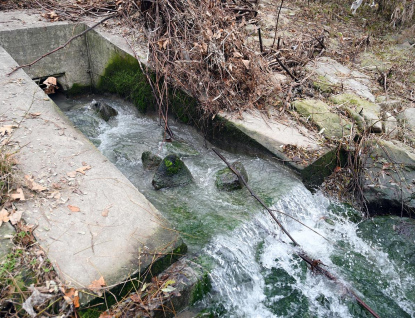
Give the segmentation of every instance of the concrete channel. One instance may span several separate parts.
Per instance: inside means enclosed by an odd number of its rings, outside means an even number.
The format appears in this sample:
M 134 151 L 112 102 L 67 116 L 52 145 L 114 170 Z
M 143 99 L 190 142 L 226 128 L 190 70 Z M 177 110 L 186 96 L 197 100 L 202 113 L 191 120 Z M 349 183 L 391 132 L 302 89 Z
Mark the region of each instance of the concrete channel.
M 98 86 L 110 62 L 114 57 L 131 60 L 132 52 L 124 40 L 99 29 L 90 31 L 63 49 L 46 57 L 32 66 L 8 75 L 15 67 L 29 63 L 63 44 L 73 36 L 85 30 L 88 26 L 84 24 L 53 23 L 41 21 L 35 16 L 12 12 L 0 14 L 0 74 L 2 81 L 0 88 L 0 107 L 3 121 L 1 125 L 12 125 L 15 130 L 8 144 L 18 149 L 17 158 L 23 176 L 27 176 L 46 189 L 32 192 L 29 187 L 24 189 L 25 200 L 18 203 L 18 208 L 24 211 L 24 218 L 27 223 L 37 225 L 35 236 L 64 283 L 81 290 L 81 302 L 87 305 L 93 298 L 89 287 L 103 276 L 106 287 L 114 290 L 132 277 L 141 275 L 150 265 L 153 275 L 158 274 L 186 253 L 186 247 L 179 236 L 156 209 L 113 164 L 108 161 L 96 148 L 62 113 L 56 105 L 37 84 L 52 75 L 57 78 L 60 89 L 77 94 Z M 293 126 L 271 121 L 265 122 L 261 115 L 254 113 L 244 115 L 244 121 L 222 113 L 217 119 L 224 122 L 224 144 L 241 146 L 255 144 L 256 148 L 287 163 L 290 167 L 315 183 L 314 176 L 322 177 L 320 166 L 328 167 L 330 163 L 322 156 L 321 162 L 314 166 L 302 166 L 291 161 L 283 154 L 281 147 L 289 144 L 316 149 L 316 142 Z M 175 266 L 193 275 L 186 275 L 182 294 L 188 295 L 187 300 L 192 298 L 191 291 L 198 283 L 198 279 L 205 275 L 184 261 L 187 267 Z M 176 302 L 175 311 L 186 305 L 186 300 Z M 174 265 L 166 272 L 177 276 Z M 329 149 L 323 149 L 321 153 L 331 155 Z
M 62 282 L 80 290 L 81 304 L 88 304 L 94 297 L 90 287 L 102 277 L 105 282 L 101 287 L 115 290 L 130 279 L 141 275 L 150 267 L 152 276 L 158 274 L 186 252 L 186 247 L 179 236 L 159 212 L 131 183 L 122 173 L 99 152 L 96 148 L 62 113 L 56 105 L 34 81 L 56 76 L 61 89 L 80 92 L 96 85 L 108 62 L 114 55 L 123 57 L 129 55 L 126 51 L 110 42 L 94 30 L 77 39 L 65 48 L 45 58 L 32 67 L 7 75 L 16 67 L 30 62 L 61 45 L 69 39 L 87 28 L 85 24 L 76 25 L 61 23 L 47 25 L 37 22 L 14 25 L 12 18 L 10 24 L 4 21 L 0 25 L 0 75 L 2 83 L 0 87 L 0 100 L 3 125 L 11 125 L 14 131 L 7 143 L 17 149 L 16 156 L 23 180 L 26 176 L 44 189 L 35 191 L 28 186 L 23 189 L 24 197 L 18 203 L 18 209 L 24 211 L 23 218 L 27 223 L 36 225 L 35 235 L 58 274 Z

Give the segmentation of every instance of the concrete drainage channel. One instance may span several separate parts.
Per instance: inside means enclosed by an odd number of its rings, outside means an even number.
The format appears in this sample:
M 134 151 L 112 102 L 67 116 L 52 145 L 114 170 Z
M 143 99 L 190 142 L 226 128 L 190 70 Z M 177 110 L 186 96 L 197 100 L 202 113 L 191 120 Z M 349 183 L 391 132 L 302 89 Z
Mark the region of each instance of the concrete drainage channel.
M 33 80 L 40 82 L 50 76 L 56 76 L 59 88 L 71 94 L 81 94 L 95 89 L 113 92 L 111 84 L 105 81 L 106 73 L 128 69 L 138 69 L 138 64 L 128 51 L 104 37 L 99 31 L 91 30 L 65 48 L 43 59 L 32 67 L 7 75 L 15 66 L 29 63 L 66 42 L 71 37 L 85 30 L 88 26 L 81 24 L 75 25 L 60 23 L 55 25 L 13 28 L 0 27 L 0 72 L 5 83 L 0 87 L 1 105 L 7 124 L 18 126 L 13 135 L 12 140 L 18 149 L 18 161 L 24 175 L 29 175 L 47 189 L 46 193 L 26 193 L 30 200 L 20 201 L 19 206 L 27 223 L 39 225 L 35 233 L 39 243 L 44 249 L 63 282 L 85 292 L 80 294 L 81 304 L 103 303 L 100 286 L 95 286 L 102 276 L 106 287 L 112 291 L 105 294 L 107 304 L 113 302 L 112 295 L 120 299 L 125 292 L 134 289 L 132 277 L 142 277 L 149 267 L 153 276 L 166 270 L 164 275 L 181 281 L 177 294 L 183 295 L 171 301 L 176 312 L 188 305 L 203 288 L 199 285 L 206 284 L 206 276 L 202 269 L 184 259 L 167 269 L 173 263 L 186 253 L 186 247 L 177 233 L 171 230 L 168 223 L 157 210 L 127 179 L 123 174 L 98 151 L 85 136 L 74 127 L 54 103 Z M 337 164 L 334 150 L 323 149 L 321 158 L 312 165 L 302 166 L 288 159 L 280 149 L 284 145 L 315 146 L 315 142 L 308 139 L 297 130 L 277 123 L 265 123 L 260 116 L 253 114 L 243 122 L 227 114 L 222 114 L 215 119 L 221 124 L 224 133 L 215 136 L 227 136 L 221 142 L 228 148 L 236 147 L 277 157 L 302 174 L 306 182 L 312 185 L 320 182 L 324 176 L 320 169 L 324 166 L 328 173 Z M 134 101 L 140 109 L 147 101 L 138 98 Z M 97 296 L 91 293 L 91 286 L 95 287 Z
M 88 92 L 97 87 L 109 63 L 115 59 L 132 61 L 131 55 L 106 39 L 93 29 L 67 47 L 47 57 L 29 68 L 7 75 L 16 66 L 26 64 L 61 45 L 73 36 L 85 30 L 86 25 L 57 24 L 46 27 L 29 27 L 5 30 L 4 25 L 0 30 L 0 73 L 4 81 L 0 88 L 1 108 L 7 124 L 16 128 L 9 144 L 14 144 L 18 152 L 19 167 L 24 175 L 29 175 L 46 189 L 40 193 L 25 191 L 26 200 L 18 202 L 18 209 L 24 211 L 23 217 L 27 223 L 38 225 L 35 235 L 64 284 L 80 289 L 81 306 L 100 303 L 109 305 L 114 302 L 113 295 L 120 299 L 128 291 L 134 290 L 134 278 L 142 278 L 146 275 L 150 278 L 162 272 L 186 253 L 187 247 L 156 208 L 139 192 L 121 172 L 100 153 L 86 137 L 73 126 L 54 103 L 32 79 L 40 81 L 50 76 L 56 76 L 59 88 L 73 94 Z M 198 280 L 203 278 L 202 271 L 184 259 L 165 272 L 164 276 L 169 275 L 177 280 L 181 277 L 180 286 L 178 290 L 183 296 L 173 302 L 175 311 L 180 311 L 193 296 L 191 291 L 198 288 Z M 105 278 L 105 284 L 97 285 L 101 278 Z M 112 293 L 101 293 L 108 288 Z

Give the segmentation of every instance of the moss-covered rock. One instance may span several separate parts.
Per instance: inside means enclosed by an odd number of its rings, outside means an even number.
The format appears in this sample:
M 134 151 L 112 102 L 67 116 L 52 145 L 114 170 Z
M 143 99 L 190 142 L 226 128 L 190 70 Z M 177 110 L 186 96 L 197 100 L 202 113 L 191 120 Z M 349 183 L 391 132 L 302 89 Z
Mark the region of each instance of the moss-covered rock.
M 155 170 L 160 164 L 162 160 L 163 159 L 149 151 L 145 151 L 144 153 L 143 151 L 141 158 L 142 160 L 143 168 L 147 170 Z
M 243 185 L 239 180 L 237 176 L 233 173 L 231 169 L 227 167 L 218 171 L 216 176 L 216 180 L 215 184 L 219 190 L 227 191 L 231 191 L 243 188 Z M 234 162 L 231 167 L 235 168 L 238 172 L 240 172 L 246 182 L 248 182 L 248 176 L 246 171 L 244 167 L 241 162 Z
M 299 100 L 292 103 L 292 104 L 296 111 L 304 117 L 310 119 L 320 130 L 324 129 L 323 134 L 325 137 L 330 139 L 335 138 L 340 138 L 345 135 L 350 134 L 351 123 L 343 119 L 338 115 L 332 112 L 330 108 L 327 104 L 322 101 L 318 100 L 309 99 L 307 100 Z
M 381 111 L 380 106 L 367 100 L 361 98 L 356 95 L 349 93 L 332 96 L 330 99 L 333 103 L 338 104 L 347 109 L 348 108 L 354 112 L 360 115 L 365 119 L 366 127 L 371 131 L 375 133 L 382 133 L 382 123 L 380 111 Z
M 193 181 L 193 178 L 189 170 L 181 159 L 176 155 L 172 154 L 164 158 L 160 164 L 153 178 L 152 184 L 156 190 L 167 188 L 187 185 Z
M 321 75 L 319 75 L 313 82 L 313 86 L 322 93 L 331 93 L 333 92 L 333 88 L 337 85 L 335 85 L 328 80 L 327 79 L 327 78 Z

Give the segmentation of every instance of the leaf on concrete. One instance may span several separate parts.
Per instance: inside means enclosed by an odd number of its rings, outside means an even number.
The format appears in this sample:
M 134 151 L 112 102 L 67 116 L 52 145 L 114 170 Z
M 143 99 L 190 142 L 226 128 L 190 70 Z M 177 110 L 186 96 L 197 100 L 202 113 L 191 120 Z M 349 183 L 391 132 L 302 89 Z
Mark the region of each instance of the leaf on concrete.
M 29 189 L 36 192 L 41 192 L 47 190 L 47 188 L 42 186 L 34 181 L 34 180 L 33 176 L 29 175 L 25 175 L 26 184 Z
M 16 125 L 5 125 L 7 126 L 0 127 L 0 136 L 4 136 L 8 134 L 12 134 L 10 133 L 14 130 L 12 129 L 19 127 Z
M 94 280 L 88 287 L 90 290 L 95 291 L 99 291 L 103 287 L 107 286 L 106 285 L 105 281 L 102 275 L 98 280 Z
M 85 175 L 85 171 L 90 170 L 91 168 L 91 166 L 84 166 L 75 170 L 77 171 L 75 172 L 78 172 Z
M 21 219 L 23 211 L 12 211 L 14 212 L 10 214 L 9 218 L 12 225 L 16 225 Z
M 103 217 L 108 217 L 109 211 L 109 209 L 107 208 L 103 210 L 101 214 L 102 214 Z
M 80 212 L 80 208 L 76 206 L 70 205 L 66 206 L 69 208 L 71 212 Z
M 75 178 L 76 177 L 76 173 L 78 172 L 75 171 L 70 171 L 72 172 L 68 172 L 67 175 L 67 176 L 71 178 Z
M 8 222 L 9 220 L 9 212 L 5 209 L 3 208 L 0 212 L 0 226 L 1 226 L 3 222 Z
M 20 188 L 18 188 L 15 193 L 10 194 L 10 196 L 11 200 L 16 201 L 18 200 L 23 201 L 25 200 L 25 197 L 22 189 Z

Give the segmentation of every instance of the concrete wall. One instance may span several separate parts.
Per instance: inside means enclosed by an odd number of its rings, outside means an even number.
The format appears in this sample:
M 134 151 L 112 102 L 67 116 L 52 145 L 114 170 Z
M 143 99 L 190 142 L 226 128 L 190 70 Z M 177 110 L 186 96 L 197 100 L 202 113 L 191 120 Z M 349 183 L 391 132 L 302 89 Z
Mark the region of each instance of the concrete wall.
M 20 65 L 27 64 L 65 43 L 73 36 L 80 33 L 87 27 L 83 24 L 75 25 L 66 24 L 64 25 L 54 25 L 46 27 L 37 27 L 31 28 L 0 31 L 0 44 L 16 61 Z M 64 76 L 58 78 L 58 82 L 66 89 L 70 88 L 75 83 L 84 86 L 91 86 L 91 77 L 89 71 L 89 59 L 85 35 L 73 41 L 65 48 L 44 58 L 30 68 L 25 68 L 26 73 L 32 78 L 44 77 L 55 74 L 64 73 Z
M 95 88 L 97 86 L 100 78 L 103 74 L 108 63 L 114 56 L 119 56 L 123 57 L 130 54 L 121 49 L 106 39 L 99 33 L 94 30 L 90 30 L 86 35 L 86 40 L 89 51 L 90 57 L 90 66 L 91 72 L 92 84 Z

